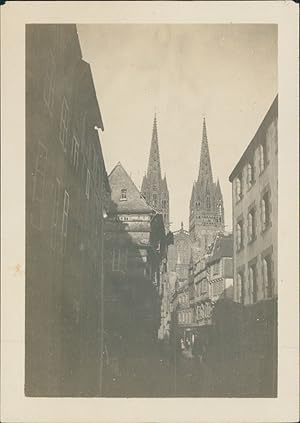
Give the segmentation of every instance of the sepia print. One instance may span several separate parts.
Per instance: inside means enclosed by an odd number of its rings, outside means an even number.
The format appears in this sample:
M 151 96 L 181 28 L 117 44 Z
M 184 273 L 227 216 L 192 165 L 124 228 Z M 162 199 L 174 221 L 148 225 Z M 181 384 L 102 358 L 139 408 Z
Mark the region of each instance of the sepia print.
M 277 24 L 152 24 L 26 24 L 26 216 L 25 353 L 25 396 L 30 397 L 122 397 L 126 398 L 205 397 L 277 397 L 277 311 L 278 139 Z

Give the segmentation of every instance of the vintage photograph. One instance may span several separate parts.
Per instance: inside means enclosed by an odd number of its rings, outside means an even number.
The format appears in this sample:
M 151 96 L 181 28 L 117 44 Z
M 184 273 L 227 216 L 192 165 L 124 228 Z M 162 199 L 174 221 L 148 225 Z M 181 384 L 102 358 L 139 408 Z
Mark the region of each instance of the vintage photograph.
M 25 29 L 26 139 L 26 262 L 25 287 L 25 397 L 193 398 L 277 398 L 278 202 L 278 28 L 276 24 L 172 24 L 168 23 L 27 24 Z

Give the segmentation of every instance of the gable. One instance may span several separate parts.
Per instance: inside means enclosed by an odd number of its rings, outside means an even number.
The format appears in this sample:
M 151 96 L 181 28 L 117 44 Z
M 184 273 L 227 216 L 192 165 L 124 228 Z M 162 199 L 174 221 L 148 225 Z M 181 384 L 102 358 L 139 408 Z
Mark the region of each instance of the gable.
M 148 213 L 155 214 L 155 211 L 148 205 L 138 189 L 128 174 L 120 163 L 118 163 L 111 172 L 109 176 L 109 182 L 111 189 L 111 199 L 113 204 L 112 209 L 115 205 L 115 210 L 111 210 L 120 213 Z M 122 198 L 122 190 L 124 190 L 124 196 L 127 198 Z

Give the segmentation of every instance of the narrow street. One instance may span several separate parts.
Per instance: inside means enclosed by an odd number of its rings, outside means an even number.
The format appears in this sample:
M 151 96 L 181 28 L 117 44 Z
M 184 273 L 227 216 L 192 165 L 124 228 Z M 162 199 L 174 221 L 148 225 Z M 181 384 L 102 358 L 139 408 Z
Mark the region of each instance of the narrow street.
M 204 363 L 197 359 L 188 351 L 166 354 L 165 352 L 158 353 L 152 351 L 148 356 L 137 358 L 137 357 L 126 360 L 126 371 L 120 371 L 119 375 L 114 376 L 107 373 L 104 389 L 104 396 L 109 397 L 188 397 L 210 396 L 213 394 L 212 373 L 208 366 Z

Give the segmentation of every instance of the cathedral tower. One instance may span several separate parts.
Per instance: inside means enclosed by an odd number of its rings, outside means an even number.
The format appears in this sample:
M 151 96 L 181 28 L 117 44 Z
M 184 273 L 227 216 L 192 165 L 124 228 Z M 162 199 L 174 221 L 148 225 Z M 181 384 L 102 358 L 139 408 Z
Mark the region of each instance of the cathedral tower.
M 219 180 L 215 184 L 213 177 L 209 151 L 205 118 L 203 119 L 203 129 L 201 151 L 198 178 L 193 185 L 190 203 L 189 229 L 192 243 L 202 255 L 205 253 L 207 247 L 213 240 L 216 232 L 224 230 L 224 213 L 223 200 Z
M 161 175 L 161 170 L 159 150 L 158 140 L 157 123 L 156 114 L 154 119 L 150 151 L 147 172 L 143 179 L 141 191 L 147 202 L 151 206 L 159 212 L 162 213 L 166 231 L 167 233 L 169 230 L 169 194 L 166 176 L 163 179 Z

